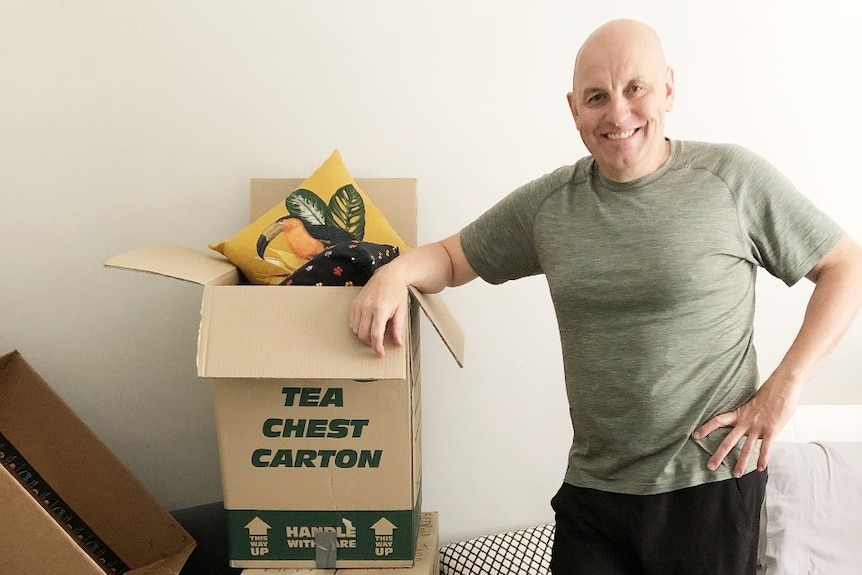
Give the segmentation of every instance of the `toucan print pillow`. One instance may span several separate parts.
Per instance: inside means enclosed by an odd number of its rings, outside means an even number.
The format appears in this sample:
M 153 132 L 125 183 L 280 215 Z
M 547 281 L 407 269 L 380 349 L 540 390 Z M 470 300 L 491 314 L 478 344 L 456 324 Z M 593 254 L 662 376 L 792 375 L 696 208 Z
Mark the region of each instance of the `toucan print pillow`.
M 347 169 L 338 150 L 334 151 L 300 186 L 262 216 L 228 240 L 210 244 L 210 248 L 222 254 L 242 271 L 251 284 L 288 285 L 288 278 L 307 263 L 327 250 L 342 244 L 358 241 L 393 246 L 397 254 L 409 248 L 387 221 L 382 213 L 359 187 Z

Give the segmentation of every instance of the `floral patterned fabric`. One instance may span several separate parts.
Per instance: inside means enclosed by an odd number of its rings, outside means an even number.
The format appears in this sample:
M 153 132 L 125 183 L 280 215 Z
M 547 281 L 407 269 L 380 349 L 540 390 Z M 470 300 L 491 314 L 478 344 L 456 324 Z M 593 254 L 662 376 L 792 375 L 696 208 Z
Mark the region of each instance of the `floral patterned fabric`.
M 375 270 L 398 256 L 401 250 L 396 246 L 354 240 L 332 246 L 310 260 L 287 278 L 281 285 L 354 286 L 365 285 Z

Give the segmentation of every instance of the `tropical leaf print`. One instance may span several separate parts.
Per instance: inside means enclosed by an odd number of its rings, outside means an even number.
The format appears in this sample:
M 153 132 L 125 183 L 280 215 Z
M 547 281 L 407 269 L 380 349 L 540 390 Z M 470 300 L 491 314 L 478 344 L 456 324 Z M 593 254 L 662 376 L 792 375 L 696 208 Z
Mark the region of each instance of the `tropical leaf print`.
M 355 239 L 362 240 L 365 232 L 365 209 L 364 202 L 360 194 L 353 185 L 349 184 L 337 190 L 329 200 L 329 215 L 331 219 L 328 223 L 333 224 L 346 231 Z
M 299 218 L 309 225 L 325 225 L 327 221 L 329 209 L 326 204 L 319 196 L 310 190 L 299 188 L 290 194 L 285 200 L 286 207 L 291 216 Z
M 313 237 L 321 241 L 328 246 L 340 243 L 350 242 L 353 239 L 351 235 L 346 231 L 334 225 L 326 225 L 324 226 L 308 226 L 307 229 L 308 233 Z

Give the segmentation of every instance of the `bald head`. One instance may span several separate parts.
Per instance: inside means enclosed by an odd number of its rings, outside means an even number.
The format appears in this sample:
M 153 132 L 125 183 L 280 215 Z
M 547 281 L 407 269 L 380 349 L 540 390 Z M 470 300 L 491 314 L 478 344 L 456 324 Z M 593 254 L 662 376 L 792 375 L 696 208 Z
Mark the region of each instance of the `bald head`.
M 643 23 L 631 20 L 613 20 L 596 29 L 585 41 L 577 55 L 573 79 L 573 90 L 566 95 L 570 109 L 583 142 L 594 158 L 602 175 L 616 182 L 631 181 L 654 171 L 666 161 L 670 148 L 664 133 L 665 116 L 672 108 L 674 96 L 673 71 L 667 66 L 660 41 L 655 31 Z
M 610 21 L 596 29 L 583 43 L 576 57 L 573 79 L 573 91 L 577 92 L 579 80 L 583 75 L 587 68 L 603 68 L 610 69 L 634 58 L 648 61 L 659 71 L 664 70 L 667 66 L 660 38 L 654 29 L 639 21 L 627 19 L 619 19 Z

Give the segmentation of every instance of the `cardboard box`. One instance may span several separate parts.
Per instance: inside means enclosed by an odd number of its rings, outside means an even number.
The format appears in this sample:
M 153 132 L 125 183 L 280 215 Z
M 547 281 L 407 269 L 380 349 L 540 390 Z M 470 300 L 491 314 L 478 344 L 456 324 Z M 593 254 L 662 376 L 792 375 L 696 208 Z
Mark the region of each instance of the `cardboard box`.
M 0 356 L 0 498 L 2 513 L 0 521 L 0 572 L 18 575 L 101 575 L 105 574 L 156 575 L 179 572 L 196 545 L 192 538 L 72 411 L 17 351 Z
M 242 575 L 438 575 L 440 567 L 439 562 L 439 525 L 437 512 L 422 512 L 414 565 L 408 568 L 354 569 L 345 570 L 329 569 L 248 569 L 243 570 Z
M 405 347 L 388 344 L 386 357 L 378 357 L 348 328 L 348 308 L 360 288 L 244 285 L 237 269 L 220 255 L 166 245 L 159 245 L 119 255 L 106 262 L 107 266 L 151 272 L 203 284 L 203 292 L 197 362 L 199 376 L 212 379 L 225 507 L 228 513 L 231 567 L 310 568 L 322 566 L 315 540 L 334 532 L 338 544 L 336 568 L 405 567 L 413 565 L 421 506 L 421 410 L 419 346 L 419 309 L 423 310 L 460 365 L 463 357 L 463 333 L 440 297 L 411 290 L 411 311 Z M 374 179 L 357 181 L 405 241 L 416 245 L 416 181 L 412 179 Z M 251 220 L 285 198 L 302 180 L 252 180 Z

